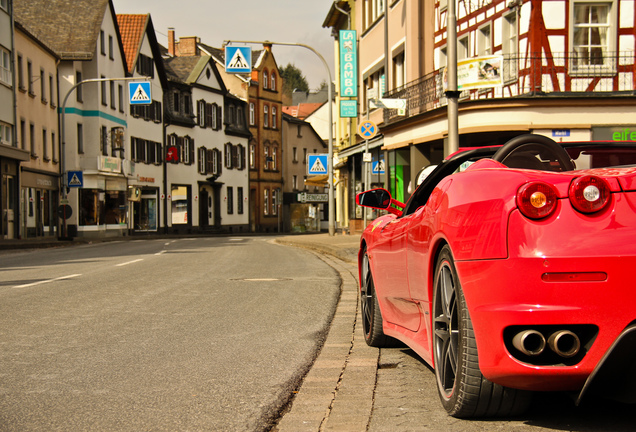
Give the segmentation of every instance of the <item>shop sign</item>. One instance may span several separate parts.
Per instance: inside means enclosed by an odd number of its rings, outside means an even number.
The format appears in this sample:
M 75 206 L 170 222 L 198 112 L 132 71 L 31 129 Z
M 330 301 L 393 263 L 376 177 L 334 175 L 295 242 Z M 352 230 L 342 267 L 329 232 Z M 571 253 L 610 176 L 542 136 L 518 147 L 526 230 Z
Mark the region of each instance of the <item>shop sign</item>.
M 328 194 L 318 194 L 314 193 L 314 194 L 303 192 L 304 193 L 299 193 L 297 196 L 299 202 L 304 203 L 313 203 L 328 202 Z
M 99 156 L 99 170 L 105 172 L 121 173 L 122 164 L 121 163 L 121 159 L 115 157 Z
M 457 63 L 457 90 L 461 91 L 473 89 L 499 87 L 503 86 L 503 77 L 502 72 L 503 56 L 499 55 L 493 55 L 491 56 L 485 56 L 462 60 Z M 444 76 L 444 88 L 447 84 L 446 76 Z
M 357 107 L 357 99 L 350 100 L 340 100 L 340 118 L 357 118 L 358 114 Z
M 343 97 L 357 97 L 357 38 L 355 30 L 340 30 L 339 36 L 340 48 L 340 95 Z

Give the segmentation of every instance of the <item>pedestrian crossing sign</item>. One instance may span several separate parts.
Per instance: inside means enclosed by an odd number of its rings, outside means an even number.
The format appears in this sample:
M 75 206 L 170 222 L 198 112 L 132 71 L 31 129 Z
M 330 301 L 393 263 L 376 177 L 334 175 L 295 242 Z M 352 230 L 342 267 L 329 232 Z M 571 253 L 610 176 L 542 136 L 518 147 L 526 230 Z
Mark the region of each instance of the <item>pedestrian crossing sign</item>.
M 308 169 L 308 175 L 322 175 L 327 174 L 328 154 L 309 154 L 307 163 Z
M 83 172 L 81 171 L 68 171 L 67 174 L 67 186 L 70 187 L 83 187 Z
M 251 73 L 251 47 L 245 46 L 225 46 L 225 68 L 227 73 Z
M 129 102 L 131 105 L 150 104 L 152 103 L 150 82 L 129 82 L 129 94 L 130 98 Z
M 380 160 L 378 161 L 373 161 L 372 164 L 372 174 L 385 174 L 385 164 L 384 160 Z

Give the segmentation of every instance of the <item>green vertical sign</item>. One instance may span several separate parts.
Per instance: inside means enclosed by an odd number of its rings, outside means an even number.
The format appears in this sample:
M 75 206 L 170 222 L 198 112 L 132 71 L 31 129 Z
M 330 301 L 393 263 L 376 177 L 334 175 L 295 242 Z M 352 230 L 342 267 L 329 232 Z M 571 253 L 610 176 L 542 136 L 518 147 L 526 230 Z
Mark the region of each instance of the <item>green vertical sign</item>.
M 340 93 L 341 97 L 357 97 L 357 38 L 355 30 L 340 30 L 339 36 L 340 48 Z

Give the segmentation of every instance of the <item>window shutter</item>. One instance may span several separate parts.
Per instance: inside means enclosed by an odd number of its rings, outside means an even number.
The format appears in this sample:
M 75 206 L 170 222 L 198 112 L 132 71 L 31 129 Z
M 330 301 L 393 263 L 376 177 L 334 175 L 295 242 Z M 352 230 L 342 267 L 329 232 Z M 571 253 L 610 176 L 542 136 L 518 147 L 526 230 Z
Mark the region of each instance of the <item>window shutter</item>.
M 217 130 L 220 130 L 222 127 L 223 118 L 222 115 L 222 108 L 219 106 L 217 109 Z
M 187 150 L 189 153 L 189 161 L 188 165 L 192 165 L 194 162 L 194 154 L 195 142 L 193 138 L 190 138 L 188 141 L 189 145 Z
M 205 107 L 205 118 L 206 126 L 211 127 L 213 126 L 212 115 L 212 105 L 210 104 L 206 104 Z

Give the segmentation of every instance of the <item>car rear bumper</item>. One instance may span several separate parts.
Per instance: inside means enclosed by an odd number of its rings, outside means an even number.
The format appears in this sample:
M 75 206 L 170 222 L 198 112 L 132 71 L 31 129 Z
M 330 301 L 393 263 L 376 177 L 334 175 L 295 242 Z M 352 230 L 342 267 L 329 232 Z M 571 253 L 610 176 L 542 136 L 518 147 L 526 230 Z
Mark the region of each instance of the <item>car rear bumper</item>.
M 546 220 L 534 221 L 526 219 L 517 211 L 511 212 L 508 224 L 508 259 L 455 261 L 472 321 L 478 348 L 480 370 L 488 379 L 506 386 L 531 390 L 580 390 L 589 376 L 623 330 L 636 320 L 636 280 L 633 273 L 636 268 L 636 213 L 632 208 L 633 196 L 614 196 L 611 210 L 592 217 L 578 214 L 565 202 L 561 202 L 558 214 Z M 574 358 L 551 361 L 539 361 L 518 355 L 510 342 L 511 331 L 536 328 L 545 334 L 559 328 L 574 329 L 585 328 L 590 337 L 581 344 L 580 354 Z

